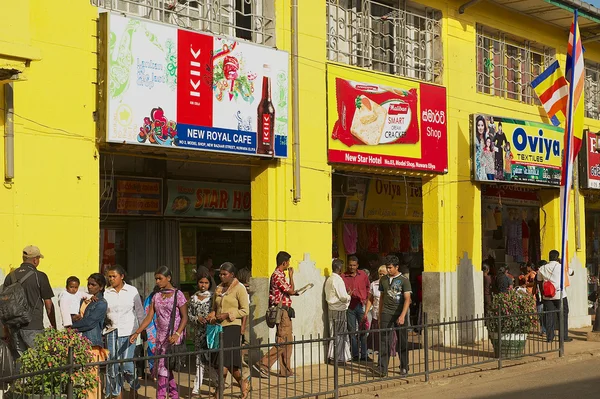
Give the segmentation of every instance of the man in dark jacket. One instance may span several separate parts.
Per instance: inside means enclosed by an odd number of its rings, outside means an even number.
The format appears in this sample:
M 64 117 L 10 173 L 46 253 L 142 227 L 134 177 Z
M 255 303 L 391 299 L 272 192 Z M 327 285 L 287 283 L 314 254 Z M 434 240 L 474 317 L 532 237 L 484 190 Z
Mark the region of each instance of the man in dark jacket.
M 35 272 L 30 277 L 21 282 L 27 299 L 31 316 L 31 321 L 26 325 L 18 327 L 10 327 L 9 332 L 12 342 L 12 348 L 16 356 L 20 357 L 27 349 L 34 346 L 34 338 L 44 330 L 43 309 L 44 307 L 52 327 L 56 328 L 55 310 L 52 300 L 54 294 L 49 282 L 47 275 L 37 269 L 43 256 L 37 246 L 30 245 L 24 248 L 22 256 L 23 262 L 20 267 L 11 272 L 6 278 L 4 284 L 5 287 L 23 279 L 30 271 Z

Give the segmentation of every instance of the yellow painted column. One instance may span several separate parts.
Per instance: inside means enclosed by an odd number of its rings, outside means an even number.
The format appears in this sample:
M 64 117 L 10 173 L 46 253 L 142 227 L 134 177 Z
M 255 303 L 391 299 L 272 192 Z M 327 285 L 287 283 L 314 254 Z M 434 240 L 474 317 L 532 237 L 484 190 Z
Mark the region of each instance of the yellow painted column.
M 316 286 L 299 297 L 293 297 L 293 306 L 296 310 L 293 331 L 296 337 L 321 334 L 326 330 L 323 310 L 322 287 L 331 265 L 332 229 L 331 169 L 327 162 L 326 69 L 326 3 L 319 0 L 303 0 L 298 2 L 299 38 L 299 100 L 299 127 L 301 196 L 299 201 L 294 201 L 294 164 L 292 110 L 292 87 L 290 83 L 288 115 L 288 158 L 270 162 L 252 169 L 251 182 L 252 208 L 252 255 L 253 293 L 251 311 L 254 319 L 262 322 L 253 324 L 253 342 L 266 342 L 270 332 L 262 321 L 267 308 L 269 277 L 276 267 L 275 259 L 278 251 L 286 251 L 292 255 L 291 266 L 295 269 L 294 278 L 297 289 L 311 282 Z M 291 51 L 291 0 L 276 2 L 276 29 L 277 47 L 281 50 Z
M 560 204 L 559 189 L 547 189 L 545 190 L 540 190 L 541 209 L 540 216 L 540 228 L 541 250 L 541 258 L 547 261 L 549 251 L 554 250 L 554 249 L 560 251 L 561 243 L 561 233 Z

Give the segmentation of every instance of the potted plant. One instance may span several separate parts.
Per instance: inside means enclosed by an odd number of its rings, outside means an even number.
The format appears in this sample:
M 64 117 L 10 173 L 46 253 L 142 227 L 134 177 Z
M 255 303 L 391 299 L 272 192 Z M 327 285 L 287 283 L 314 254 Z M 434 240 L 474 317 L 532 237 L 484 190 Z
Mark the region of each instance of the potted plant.
M 73 393 L 75 398 L 85 397 L 89 391 L 97 386 L 98 380 L 96 368 L 92 367 L 77 368 L 71 373 L 67 370 L 53 371 L 54 368 L 69 365 L 69 348 L 73 348 L 73 364 L 81 365 L 93 362 L 92 349 L 90 341 L 71 329 L 62 330 L 47 329 L 42 333 L 36 336 L 34 347 L 27 350 L 20 359 L 20 374 L 33 373 L 46 370 L 47 372 L 30 377 L 20 379 L 15 382 L 13 389 L 13 397 L 37 399 L 54 398 L 66 398 L 67 385 L 71 381 L 73 385 Z
M 527 338 L 527 334 L 537 329 L 538 325 L 538 318 L 536 314 L 536 305 L 534 296 L 524 293 L 520 293 L 516 291 L 510 291 L 505 293 L 501 293 L 494 295 L 490 309 L 486 316 L 486 320 L 489 336 L 494 348 L 495 357 L 499 357 L 500 352 L 504 358 L 516 357 L 523 355 Z

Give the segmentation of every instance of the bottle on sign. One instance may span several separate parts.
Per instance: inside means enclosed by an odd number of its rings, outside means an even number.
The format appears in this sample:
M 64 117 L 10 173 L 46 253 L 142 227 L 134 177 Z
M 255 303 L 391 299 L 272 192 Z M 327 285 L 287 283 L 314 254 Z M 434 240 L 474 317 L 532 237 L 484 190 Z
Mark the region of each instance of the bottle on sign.
M 262 83 L 262 96 L 257 111 L 257 154 L 261 154 L 273 156 L 274 154 L 274 139 L 275 111 L 271 97 L 271 86 L 270 69 L 269 65 L 264 65 L 264 73 Z

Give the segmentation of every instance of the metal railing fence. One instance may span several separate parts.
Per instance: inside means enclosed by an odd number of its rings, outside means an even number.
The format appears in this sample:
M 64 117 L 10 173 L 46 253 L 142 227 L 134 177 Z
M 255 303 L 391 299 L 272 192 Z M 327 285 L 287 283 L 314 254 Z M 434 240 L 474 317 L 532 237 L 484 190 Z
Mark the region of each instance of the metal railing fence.
M 68 364 L 32 373 L 21 374 L 0 378 L 0 398 L 67 398 L 90 397 L 94 391 L 98 398 L 104 398 L 107 386 L 113 382 L 107 376 L 107 370 L 133 362 L 139 370 L 133 381 L 124 384 L 130 391 L 137 384 L 140 388 L 130 392 L 130 398 L 164 398 L 157 390 L 156 376 L 149 371 L 151 365 L 155 365 L 162 359 L 177 357 L 183 365 L 173 373 L 180 397 L 211 398 L 215 396 L 222 398 L 239 397 L 240 387 L 233 377 L 221 378 L 232 354 L 241 350 L 243 360 L 241 374 L 249 379 L 252 389 L 247 397 L 264 399 L 279 398 L 338 397 L 344 388 L 387 380 L 421 376 L 428 382 L 431 374 L 486 364 L 501 369 L 506 362 L 559 351 L 562 341 L 559 334 L 550 342 L 537 329 L 526 334 L 516 334 L 503 331 L 512 319 L 527 317 L 534 319 L 552 317 L 558 318 L 559 310 L 549 312 L 429 321 L 426 313 L 419 325 L 364 330 L 352 332 L 333 332 L 330 337 L 310 336 L 281 344 L 269 342 L 261 344 L 187 352 L 178 354 L 137 357 L 132 359 L 107 361 L 84 364 L 74 364 L 71 349 Z M 281 377 L 277 366 L 264 378 L 254 372 L 253 365 L 263 352 L 275 348 L 282 351 L 291 344 L 295 374 L 288 378 Z M 366 359 L 356 361 L 339 358 L 338 345 L 350 345 L 354 338 L 359 346 L 363 339 L 368 349 Z M 82 370 L 89 371 L 98 384 L 98 389 L 81 390 L 86 381 L 73 377 L 63 386 L 54 386 L 58 375 L 65 373 L 71 376 L 80 375 Z M 193 391 L 197 360 L 202 356 L 211 360 L 205 369 L 203 381 L 198 392 Z M 388 373 L 380 372 L 381 345 L 390 346 Z M 399 364 L 397 355 L 403 353 L 407 364 Z M 497 326 L 497 331 L 488 331 L 491 324 Z

